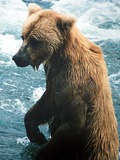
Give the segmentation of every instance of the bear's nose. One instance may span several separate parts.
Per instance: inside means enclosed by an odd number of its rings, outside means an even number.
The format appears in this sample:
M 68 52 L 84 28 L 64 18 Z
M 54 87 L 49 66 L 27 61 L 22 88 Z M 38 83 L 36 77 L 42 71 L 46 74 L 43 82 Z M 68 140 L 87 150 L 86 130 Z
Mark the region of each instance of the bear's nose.
M 16 53 L 12 58 L 12 59 L 17 65 L 19 63 L 20 59 L 20 58 Z
M 13 60 L 15 61 L 15 56 L 13 56 L 12 59 Z
M 16 53 L 12 58 L 13 61 L 17 61 L 18 57 L 18 55 Z
M 18 57 L 16 53 L 12 58 L 12 60 L 16 61 L 14 62 L 19 61 L 19 55 Z

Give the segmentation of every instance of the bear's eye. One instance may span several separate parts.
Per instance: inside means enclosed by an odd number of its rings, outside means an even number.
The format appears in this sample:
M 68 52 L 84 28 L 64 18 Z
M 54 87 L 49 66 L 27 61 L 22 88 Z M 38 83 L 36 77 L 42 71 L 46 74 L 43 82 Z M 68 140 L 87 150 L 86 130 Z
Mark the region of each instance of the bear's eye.
M 38 40 L 36 36 L 30 36 L 29 43 L 30 41 L 30 45 L 35 46 L 39 44 L 39 38 Z

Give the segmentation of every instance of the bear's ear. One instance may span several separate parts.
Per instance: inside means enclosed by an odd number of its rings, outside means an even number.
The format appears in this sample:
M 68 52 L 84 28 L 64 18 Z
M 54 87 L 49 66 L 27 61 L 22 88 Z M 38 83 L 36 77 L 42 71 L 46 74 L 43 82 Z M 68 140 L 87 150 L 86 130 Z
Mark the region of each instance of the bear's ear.
M 77 20 L 73 17 L 58 17 L 57 22 L 57 28 L 61 31 L 70 31 L 70 30 L 76 21 Z
M 30 15 L 40 10 L 42 10 L 42 8 L 36 4 L 34 3 L 30 3 L 28 6 L 28 11 L 29 15 Z

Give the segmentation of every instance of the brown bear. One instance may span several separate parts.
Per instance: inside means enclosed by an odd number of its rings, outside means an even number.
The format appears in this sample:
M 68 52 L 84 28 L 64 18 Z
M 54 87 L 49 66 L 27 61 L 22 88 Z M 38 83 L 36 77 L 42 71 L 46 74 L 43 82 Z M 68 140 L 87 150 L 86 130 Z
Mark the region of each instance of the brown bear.
M 25 116 L 25 125 L 28 136 L 31 142 L 35 142 L 40 144 L 44 144 L 42 148 L 38 153 L 35 159 L 38 160 L 65 160 L 69 159 L 74 160 L 118 160 L 118 148 L 119 144 L 118 137 L 117 123 L 114 110 L 106 66 L 102 52 L 98 46 L 91 42 L 82 34 L 80 32 L 75 25 L 75 18 L 64 15 L 51 10 L 43 9 L 35 4 L 30 4 L 28 8 L 29 14 L 23 26 L 22 33 L 23 44 L 19 50 L 13 58 L 18 67 L 24 67 L 30 65 L 34 68 L 38 69 L 40 64 L 43 63 L 45 68 L 46 76 L 46 90 L 40 99 Z M 52 137 L 47 141 L 38 128 L 38 126 L 49 122 Z

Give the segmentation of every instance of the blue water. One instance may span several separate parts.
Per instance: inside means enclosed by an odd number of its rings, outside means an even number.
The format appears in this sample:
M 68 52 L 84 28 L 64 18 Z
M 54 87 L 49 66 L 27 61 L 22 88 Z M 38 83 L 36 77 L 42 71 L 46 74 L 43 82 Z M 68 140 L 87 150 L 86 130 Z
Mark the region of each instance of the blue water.
M 77 1 L 69 0 L 24 0 L 24 2 L 21 0 L 0 0 L 0 62 L 0 160 L 29 160 L 33 153 L 29 144 L 29 140 L 27 139 L 24 124 L 24 115 L 29 109 L 39 98 L 42 94 L 45 88 L 45 77 L 42 64 L 40 67 L 38 72 L 34 72 L 34 70 L 30 67 L 22 68 L 18 68 L 12 60 L 12 56 L 16 53 L 20 46 L 22 42 L 20 38 L 21 34 L 21 28 L 24 21 L 27 15 L 27 4 L 30 2 L 35 2 L 40 5 L 44 8 L 50 8 L 58 11 L 62 13 L 77 15 L 78 19 L 77 25 L 82 32 L 89 38 L 94 42 L 100 45 L 103 49 L 106 62 L 108 67 L 110 84 L 112 89 L 114 105 L 118 122 L 119 136 L 120 134 L 120 1 L 116 0 L 75 0 Z M 48 136 L 48 132 L 47 127 L 41 127 L 46 136 Z

